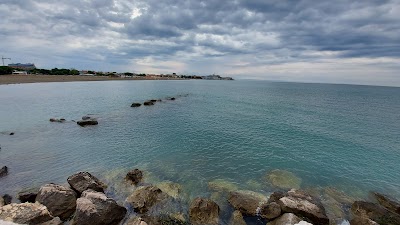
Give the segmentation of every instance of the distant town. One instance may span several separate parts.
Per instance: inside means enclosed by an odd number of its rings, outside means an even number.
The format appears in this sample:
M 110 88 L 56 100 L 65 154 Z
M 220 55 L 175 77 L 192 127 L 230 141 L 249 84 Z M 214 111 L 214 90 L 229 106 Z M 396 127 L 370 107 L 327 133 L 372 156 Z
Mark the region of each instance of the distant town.
M 233 80 L 233 77 L 224 77 L 215 74 L 203 76 L 195 75 L 175 74 L 177 73 L 167 74 L 150 74 L 140 73 L 126 72 L 122 73 L 114 72 L 107 72 L 87 70 L 65 69 L 54 68 L 52 69 L 40 69 L 36 67 L 34 63 L 16 63 L 14 64 L 8 64 L 8 66 L 0 66 L 0 75 L 10 74 L 19 75 L 59 75 L 94 76 L 105 76 L 125 78 L 138 78 L 159 79 L 193 79 L 216 80 Z

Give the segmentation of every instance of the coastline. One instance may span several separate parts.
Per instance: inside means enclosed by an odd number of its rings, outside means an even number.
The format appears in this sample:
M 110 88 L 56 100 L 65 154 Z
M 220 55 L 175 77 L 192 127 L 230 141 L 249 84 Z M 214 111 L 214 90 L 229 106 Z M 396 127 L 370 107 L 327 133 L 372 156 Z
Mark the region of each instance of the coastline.
M 148 77 L 122 78 L 120 77 L 98 76 L 90 76 L 68 75 L 0 75 L 0 85 L 14 84 L 31 83 L 37 83 L 60 82 L 64 82 L 87 81 L 99 81 L 122 80 L 185 80 L 187 79 L 178 78 L 158 77 L 160 78 Z

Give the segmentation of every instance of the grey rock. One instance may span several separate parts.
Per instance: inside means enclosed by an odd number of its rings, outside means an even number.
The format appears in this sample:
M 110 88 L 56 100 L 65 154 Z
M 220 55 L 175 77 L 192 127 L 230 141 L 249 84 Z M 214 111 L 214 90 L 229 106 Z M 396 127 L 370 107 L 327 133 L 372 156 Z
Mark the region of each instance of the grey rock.
M 294 214 L 292 213 L 286 213 L 284 214 L 278 218 L 274 220 L 267 223 L 267 225 L 294 225 L 298 223 L 302 220 Z
M 46 206 L 50 212 L 54 217 L 59 217 L 63 220 L 67 220 L 74 212 L 76 208 L 76 195 L 75 191 L 70 188 L 55 184 L 47 184 L 42 186 L 37 194 L 36 201 Z
M 97 191 L 103 192 L 106 187 L 106 185 L 99 180 L 99 179 L 92 175 L 88 172 L 80 172 L 70 176 L 67 180 L 69 184 L 72 188 L 74 190 L 79 194 L 80 194 L 84 191 L 90 189 Z
M 14 203 L 7 205 L 0 208 L 0 220 L 2 220 L 22 224 L 36 225 L 52 220 L 53 218 L 50 213 L 45 206 L 39 203 L 23 203 L 19 204 Z
M 89 119 L 91 120 L 83 120 L 77 121 L 77 124 L 83 127 L 88 126 L 94 125 L 98 125 L 98 121 L 94 119 Z
M 234 191 L 229 193 L 228 198 L 228 202 L 237 210 L 238 210 L 245 215 L 254 216 L 256 217 L 259 206 L 260 206 L 268 201 L 268 198 L 259 193 L 254 192 L 250 191 Z
M 260 216 L 263 218 L 269 219 L 273 219 L 279 217 L 281 214 L 281 208 L 279 204 L 275 202 L 270 202 L 272 203 L 264 204 L 260 207 Z
M 219 214 L 220 210 L 218 205 L 216 203 L 209 199 L 199 198 L 199 197 L 194 199 L 191 203 L 189 208 L 189 212 L 190 222 L 194 225 L 218 225 L 219 221 Z

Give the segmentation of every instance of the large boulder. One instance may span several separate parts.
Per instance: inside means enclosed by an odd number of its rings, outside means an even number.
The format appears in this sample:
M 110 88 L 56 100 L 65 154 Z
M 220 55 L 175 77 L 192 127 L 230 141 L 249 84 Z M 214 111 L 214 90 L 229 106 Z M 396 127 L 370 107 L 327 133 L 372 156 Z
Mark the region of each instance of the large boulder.
M 220 210 L 218 205 L 210 199 L 206 199 L 198 197 L 194 199 L 191 203 L 189 208 L 189 212 L 190 222 L 194 225 L 218 225 L 219 221 L 219 214 Z
M 42 186 L 37 194 L 36 201 L 46 206 L 50 212 L 54 217 L 59 217 L 63 220 L 67 220 L 74 212 L 76 208 L 76 195 L 75 191 L 70 188 L 55 184 L 47 184 Z
M 0 170 L 0 177 L 6 176 L 8 173 L 8 167 L 7 166 L 3 166 Z
M 19 204 L 14 203 L 7 205 L 0 208 L 0 220 L 2 220 L 22 224 L 36 225 L 52 220 L 53 218 L 47 208 L 43 205 L 39 203 L 23 203 Z
M 136 212 L 140 213 L 144 213 L 148 212 L 151 208 L 152 207 L 158 203 L 168 198 L 168 195 L 164 193 L 157 187 L 151 185 L 149 186 L 143 186 L 138 188 L 128 197 L 126 201 L 131 204 Z
M 301 185 L 302 180 L 289 171 L 276 169 L 269 172 L 266 176 L 267 181 L 274 186 L 283 189 L 290 189 L 294 188 L 295 189 L 299 189 Z
M 235 184 L 229 181 L 222 179 L 216 179 L 209 182 L 208 183 L 208 188 L 213 191 L 222 192 L 227 192 L 234 191 L 238 190 L 238 186 Z
M 138 169 L 134 169 L 134 170 L 129 171 L 126 176 L 125 179 L 131 182 L 135 185 L 136 185 L 142 181 L 143 177 L 143 173 L 142 171 Z
M 77 199 L 76 204 L 76 208 L 75 215 L 72 221 L 72 225 L 90 225 L 94 224 L 99 225 L 118 225 L 125 216 L 127 212 L 126 208 L 117 204 L 113 199 L 107 197 L 104 193 L 92 190 L 88 190 L 83 192 L 81 197 Z
M 239 210 L 235 210 L 232 214 L 229 224 L 230 225 L 246 225 L 246 223 L 241 212 Z
M 259 208 L 260 206 L 268 201 L 268 198 L 261 194 L 256 192 L 248 191 L 234 191 L 229 193 L 228 198 L 228 202 L 237 210 L 238 210 L 245 215 L 254 216 L 256 216 Z
M 293 225 L 297 224 L 301 222 L 301 219 L 299 217 L 292 213 L 286 213 L 284 214 L 278 218 L 274 220 L 267 223 L 267 225 Z
M 270 220 L 279 217 L 281 214 L 281 208 L 279 204 L 275 202 L 271 202 L 271 203 L 264 204 L 260 207 L 259 214 L 262 218 L 268 219 Z
M 88 120 L 81 120 L 77 121 L 77 124 L 83 127 L 91 125 L 98 125 L 98 121 L 95 119 L 90 119 Z
M 90 189 L 97 191 L 103 192 L 106 187 L 106 185 L 99 180 L 99 179 L 92 175 L 88 172 L 80 172 L 70 176 L 67 180 L 73 190 L 80 194 L 84 191 Z
M 38 192 L 38 190 L 26 190 L 28 191 L 19 192 L 17 196 L 17 199 L 20 200 L 21 203 L 29 202 L 33 203 L 37 200 L 36 199 Z
M 302 191 L 292 190 L 289 191 L 287 196 L 280 198 L 277 202 L 281 207 L 281 208 L 284 213 L 293 213 L 299 216 L 307 218 L 313 223 L 318 224 L 329 224 L 329 220 L 327 216 L 324 208 L 321 203 L 309 195 Z
M 382 206 L 389 210 L 398 214 L 400 214 L 400 203 L 398 202 L 386 195 L 378 193 L 379 192 L 373 192 L 373 194 L 381 206 Z
M 352 213 L 355 217 L 368 218 L 376 222 L 381 225 L 389 224 L 392 225 L 400 225 L 400 215 L 391 211 L 390 211 L 383 207 L 377 204 L 368 202 L 360 201 L 355 201 L 351 207 L 351 211 Z

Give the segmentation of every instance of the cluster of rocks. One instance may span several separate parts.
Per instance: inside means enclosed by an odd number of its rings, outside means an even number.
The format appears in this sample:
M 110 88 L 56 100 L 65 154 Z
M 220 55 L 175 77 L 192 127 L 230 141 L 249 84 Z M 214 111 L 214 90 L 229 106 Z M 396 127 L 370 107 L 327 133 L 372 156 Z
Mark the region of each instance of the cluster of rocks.
M 163 100 L 161 99 L 150 99 L 152 100 L 145 101 L 143 104 L 145 106 L 151 106 L 155 104 L 157 102 L 162 102 Z M 142 104 L 142 103 L 135 102 L 131 104 L 131 107 L 138 107 L 142 106 Z M 176 100 L 177 97 L 168 97 L 164 99 L 165 100 L 173 101 Z M 187 94 L 183 95 L 179 95 L 178 97 L 185 97 L 189 95 Z
M 98 123 L 97 119 L 89 116 L 83 116 L 81 120 L 77 121 L 76 122 L 78 125 L 83 127 L 93 125 L 98 125 Z M 63 123 L 67 121 L 63 118 L 57 119 L 59 118 L 50 118 L 49 120 L 50 122 L 54 122 Z M 72 121 L 75 122 L 73 119 Z
M 62 123 L 66 121 L 64 118 L 58 118 L 60 119 L 56 118 L 50 118 L 49 121 L 52 122 L 57 122 Z

